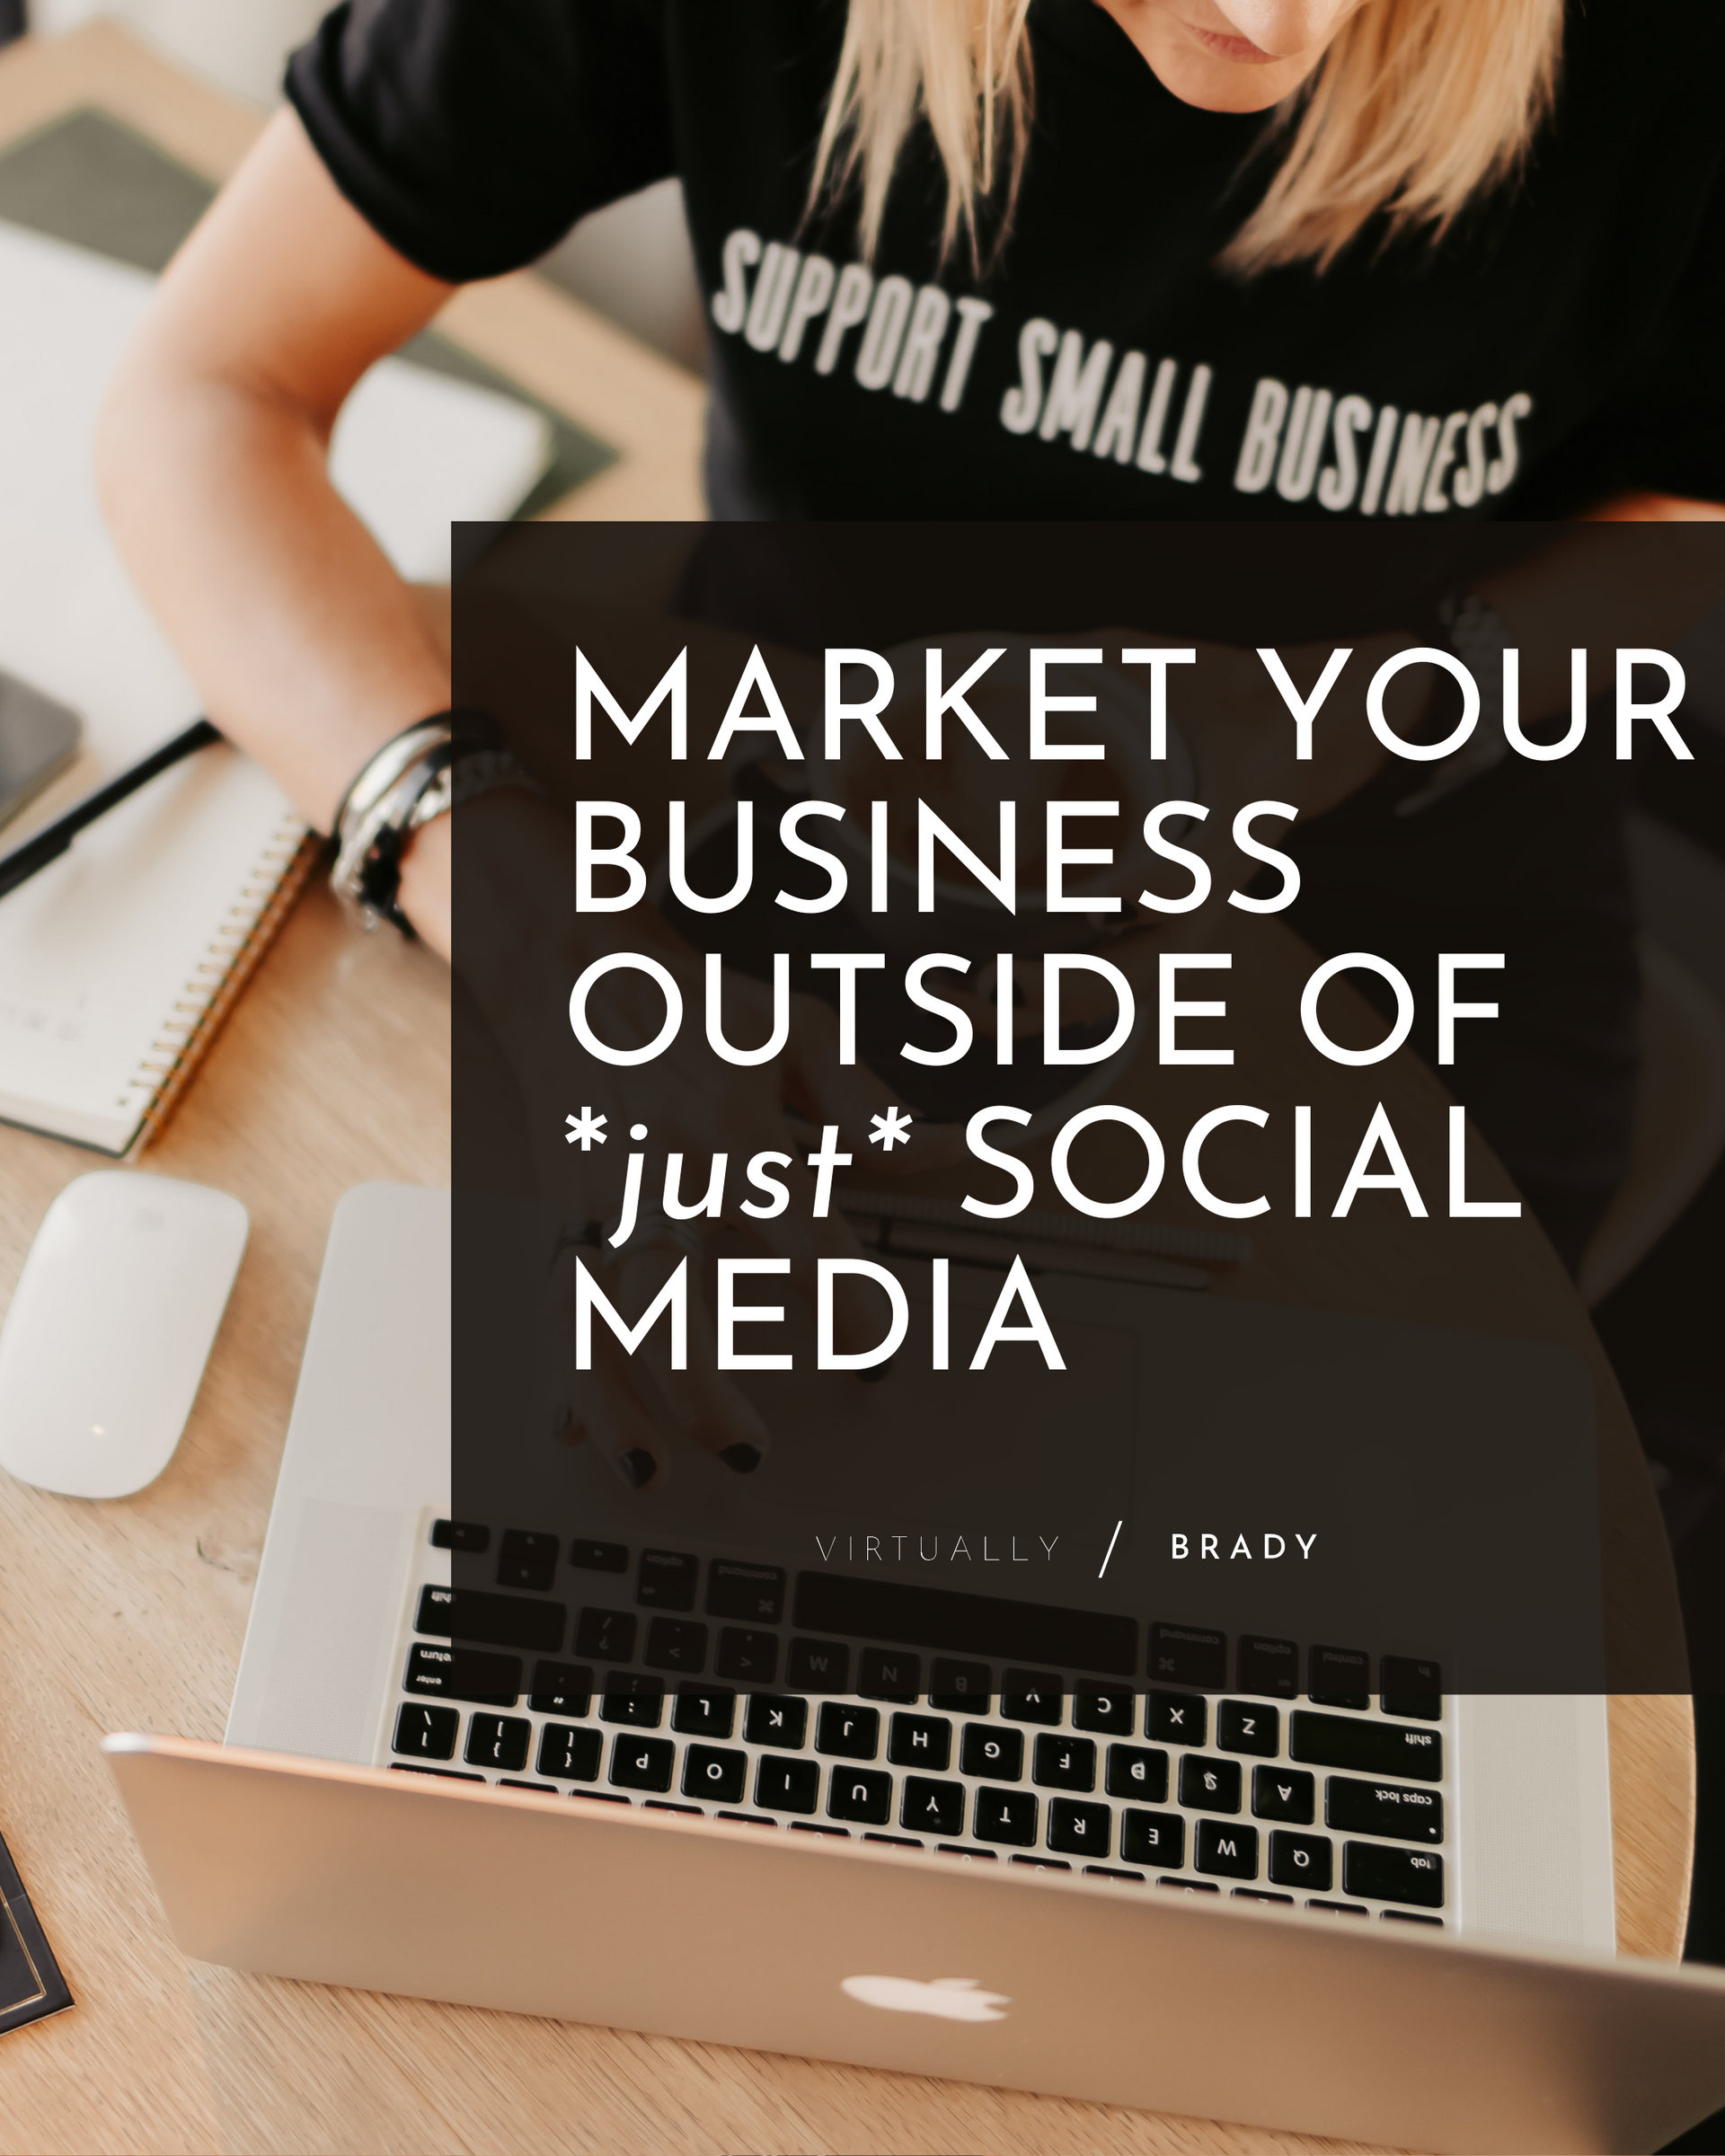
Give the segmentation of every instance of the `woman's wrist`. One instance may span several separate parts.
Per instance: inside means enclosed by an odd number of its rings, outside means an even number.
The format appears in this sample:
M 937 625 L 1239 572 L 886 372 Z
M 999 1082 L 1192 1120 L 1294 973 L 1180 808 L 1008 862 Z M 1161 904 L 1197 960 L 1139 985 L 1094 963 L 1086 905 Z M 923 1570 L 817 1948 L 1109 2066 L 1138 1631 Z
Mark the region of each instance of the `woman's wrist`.
M 411 836 L 401 859 L 397 902 L 420 940 L 447 961 L 452 958 L 452 815 L 444 815 L 420 827 Z

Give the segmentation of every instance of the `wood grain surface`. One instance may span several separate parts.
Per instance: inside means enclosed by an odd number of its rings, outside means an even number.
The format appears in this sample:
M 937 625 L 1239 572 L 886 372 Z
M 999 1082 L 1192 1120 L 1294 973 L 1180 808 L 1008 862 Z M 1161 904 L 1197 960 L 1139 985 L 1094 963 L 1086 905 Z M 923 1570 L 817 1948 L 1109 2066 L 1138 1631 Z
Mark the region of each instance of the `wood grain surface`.
M 75 2010 L 4 2038 L 0 2054 L 0 2151 L 16 2156 L 75 2152 L 391 2152 L 485 2156 L 721 2156 L 721 2152 L 1009 2152 L 1029 2156 L 1338 2150 L 1333 2143 L 252 1977 L 182 1961 L 170 1940 L 96 1745 L 105 1729 L 137 1727 L 218 1739 L 234 1679 L 323 1241 L 336 1198 L 362 1180 L 447 1180 L 449 983 L 423 950 L 350 930 L 321 886 L 303 900 L 143 1169 L 217 1184 L 250 1207 L 252 1241 L 190 1425 L 166 1473 L 144 1493 L 116 1504 L 71 1502 L 8 1482 L 0 1493 L 0 1823 L 77 2001 Z M 1565 1343 L 1589 1363 L 1601 1401 L 1602 1500 L 1619 1639 L 1676 1621 L 1668 1567 L 1633 1431 L 1579 1303 L 1532 1232 L 1499 1273 L 1366 1215 L 1292 1250 L 1256 1222 L 1257 1258 L 1239 1293 L 1420 1314 Z M 624 460 L 564 507 L 571 515 L 696 516 L 700 385 L 525 276 L 462 294 L 443 326 L 624 450 Z M 100 26 L 53 45 L 28 42 L 0 58 L 0 141 L 84 103 L 102 106 L 213 177 L 240 157 L 259 119 Z M 1624 1952 L 1674 1957 L 1681 1941 L 1693 1824 L 1693 1741 L 1685 1698 L 1616 1699 L 1611 1722 L 1620 1940 Z M 0 1129 L 0 1297 L 5 1297 L 52 1196 L 98 1160 L 47 1138 Z M 1417 1163 L 1434 1144 L 1445 1099 L 1419 1065 L 1402 1058 L 1357 1076 L 1388 1104 Z M 1303 955 L 1282 931 L 1235 939 L 1239 1007 L 1296 994 Z M 1274 1071 L 1241 1071 L 1242 1097 L 1275 1106 Z M 1159 1084 L 1160 1111 L 1177 1120 L 1180 1093 Z

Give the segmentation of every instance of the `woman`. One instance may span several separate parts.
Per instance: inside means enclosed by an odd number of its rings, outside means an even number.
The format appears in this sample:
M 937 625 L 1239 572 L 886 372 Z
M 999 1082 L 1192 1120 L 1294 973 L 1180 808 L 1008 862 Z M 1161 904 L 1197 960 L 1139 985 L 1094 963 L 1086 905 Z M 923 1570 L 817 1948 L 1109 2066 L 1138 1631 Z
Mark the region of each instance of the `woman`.
M 1602 503 L 1646 515 L 1725 499 L 1722 134 L 1710 104 L 1725 18 L 1702 0 L 1663 11 L 1657 38 L 1631 0 L 1566 12 L 1559 0 L 1000 0 L 915 8 L 905 0 L 632 5 L 624 0 L 369 0 L 336 10 L 289 69 L 290 102 L 173 268 L 111 404 L 102 453 L 106 500 L 136 573 L 234 737 L 264 755 L 322 825 L 365 752 L 447 694 L 437 638 L 323 476 L 327 430 L 358 374 L 432 318 L 454 284 L 532 261 L 586 211 L 676 169 L 684 174 L 698 264 L 715 326 L 711 488 L 716 514 L 839 517 L 1522 517 Z
M 402 584 L 326 482 L 324 446 L 353 381 L 436 314 L 453 285 L 534 260 L 585 211 L 679 171 L 714 331 L 709 484 L 716 514 L 746 517 L 1462 521 L 1605 507 L 1612 515 L 1688 516 L 1725 497 L 1720 255 L 1724 142 L 1711 107 L 1725 21 L 1701 0 L 1673 0 L 1654 38 L 1632 1 L 1353 0 L 853 0 L 848 9 L 799 1 L 362 0 L 335 11 L 289 69 L 290 102 L 173 266 L 110 402 L 102 451 L 104 494 L 123 548 L 225 729 L 271 767 L 322 829 L 365 758 L 450 694 L 436 612 Z M 1473 595 L 1509 625 L 1547 632 L 1552 656 L 1524 686 L 1527 718 L 1564 705 L 1567 643 L 1586 641 L 1587 596 L 1558 556 L 1479 579 Z M 401 908 L 438 949 L 449 949 L 448 817 L 414 835 L 402 863 Z M 1637 641 L 1658 644 L 1696 599 L 1675 589 L 1647 605 Z M 1371 773 L 1353 744 L 1338 785 L 1289 797 L 1318 810 Z M 1606 1059 L 1623 1064 L 1621 980 Z M 1565 1241 L 1600 1202 L 1595 1173 Z M 553 812 L 509 796 L 517 821 Z

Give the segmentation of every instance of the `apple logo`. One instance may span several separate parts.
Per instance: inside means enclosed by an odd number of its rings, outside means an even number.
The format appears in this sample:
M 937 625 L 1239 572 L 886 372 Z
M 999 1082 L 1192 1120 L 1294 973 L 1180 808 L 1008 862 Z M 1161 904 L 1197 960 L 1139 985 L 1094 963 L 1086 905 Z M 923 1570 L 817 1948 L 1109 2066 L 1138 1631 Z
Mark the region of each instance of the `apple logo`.
M 860 2002 L 887 2010 L 920 2013 L 973 2023 L 1005 2019 L 1003 2010 L 1012 2002 L 1006 1995 L 978 1990 L 976 1979 L 951 1977 L 925 1981 L 897 1976 L 864 1975 L 842 1979 L 841 1990 Z

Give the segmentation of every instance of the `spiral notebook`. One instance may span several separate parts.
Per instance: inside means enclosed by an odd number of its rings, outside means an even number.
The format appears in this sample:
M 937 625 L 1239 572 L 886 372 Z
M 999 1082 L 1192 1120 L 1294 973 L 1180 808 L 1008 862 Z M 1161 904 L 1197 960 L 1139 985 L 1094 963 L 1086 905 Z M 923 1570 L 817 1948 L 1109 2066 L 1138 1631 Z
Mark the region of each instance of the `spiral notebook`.
M 313 864 L 314 843 L 275 782 L 238 751 L 218 745 L 164 773 L 84 833 L 69 853 L 0 901 L 0 1118 L 121 1156 L 137 1151 L 166 1118 Z M 0 665 L 75 708 L 85 725 L 77 766 L 0 832 L 0 852 L 9 851 L 82 795 L 182 729 L 199 711 L 195 689 L 129 583 L 102 521 L 89 457 L 95 416 L 114 363 L 148 300 L 154 278 L 128 265 L 0 221 Z M 332 452 L 332 476 L 406 576 L 447 576 L 451 520 L 507 517 L 541 476 L 550 447 L 544 419 L 515 400 L 394 360 L 368 374 L 345 411 Z

